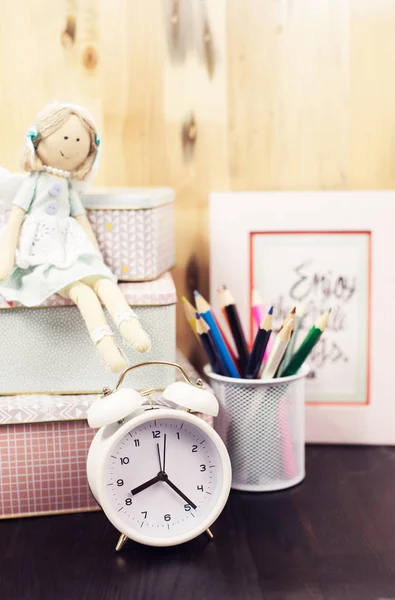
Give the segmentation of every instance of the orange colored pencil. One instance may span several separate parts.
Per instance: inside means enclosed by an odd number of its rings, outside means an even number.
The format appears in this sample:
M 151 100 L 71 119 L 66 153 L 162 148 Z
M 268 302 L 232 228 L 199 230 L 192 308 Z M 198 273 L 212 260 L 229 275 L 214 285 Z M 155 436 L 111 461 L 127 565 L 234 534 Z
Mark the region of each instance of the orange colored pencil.
M 286 316 L 278 332 L 279 333 L 282 329 L 288 322 L 291 319 L 295 320 L 296 308 L 295 306 L 290 313 Z

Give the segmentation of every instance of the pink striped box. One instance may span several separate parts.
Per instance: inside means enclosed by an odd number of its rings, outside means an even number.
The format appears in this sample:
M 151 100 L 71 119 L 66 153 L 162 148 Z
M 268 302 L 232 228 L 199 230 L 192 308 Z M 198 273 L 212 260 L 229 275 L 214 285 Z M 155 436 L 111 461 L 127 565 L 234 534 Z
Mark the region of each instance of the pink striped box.
M 86 474 L 86 457 L 96 431 L 89 428 L 86 421 L 87 409 L 97 396 L 90 395 L 28 395 L 3 397 L 0 406 L 0 519 L 66 513 L 100 510 L 89 489 Z M 196 379 L 197 374 L 183 356 L 178 352 L 176 361 L 186 369 L 191 379 Z M 212 424 L 212 418 L 201 415 L 207 422 Z
M 40 515 L 98 510 L 97 506 L 87 484 L 85 463 L 88 450 L 95 432 L 87 426 L 85 420 L 39 423 L 13 424 L 0 426 L 1 479 L 0 494 L 0 518 L 22 517 Z

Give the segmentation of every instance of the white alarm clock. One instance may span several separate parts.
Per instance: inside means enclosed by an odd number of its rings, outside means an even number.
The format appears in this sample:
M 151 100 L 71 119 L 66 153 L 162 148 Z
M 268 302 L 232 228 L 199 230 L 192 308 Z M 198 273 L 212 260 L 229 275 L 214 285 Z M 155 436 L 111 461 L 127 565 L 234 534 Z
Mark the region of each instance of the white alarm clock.
M 204 388 L 201 379 L 194 384 L 180 365 L 161 361 L 154 361 L 131 366 L 123 372 L 113 392 L 105 388 L 102 397 L 95 401 L 88 410 L 88 422 L 91 428 L 100 428 L 93 440 L 88 454 L 87 465 L 88 482 L 95 498 L 112 524 L 122 534 L 115 549 L 120 550 L 128 538 L 143 544 L 155 546 L 170 546 L 186 542 L 206 531 L 212 537 L 209 527 L 219 516 L 228 498 L 231 485 L 231 464 L 225 445 L 214 429 L 190 411 L 203 413 L 214 416 L 218 415 L 218 401 L 210 391 Z M 162 396 L 176 408 L 147 404 L 147 396 L 158 390 L 150 389 L 140 392 L 130 388 L 120 388 L 126 374 L 133 369 L 153 364 L 168 365 L 180 369 L 185 380 L 172 383 L 164 391 Z

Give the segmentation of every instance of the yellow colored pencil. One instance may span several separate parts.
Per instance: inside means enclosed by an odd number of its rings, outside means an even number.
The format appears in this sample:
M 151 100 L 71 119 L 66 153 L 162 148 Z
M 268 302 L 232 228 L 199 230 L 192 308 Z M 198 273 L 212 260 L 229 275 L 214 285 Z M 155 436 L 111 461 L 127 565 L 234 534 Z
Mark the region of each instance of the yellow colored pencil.
M 183 303 L 185 314 L 185 315 L 190 326 L 199 342 L 201 341 L 196 328 L 196 310 L 194 307 L 188 300 L 185 296 L 182 296 L 181 299 Z

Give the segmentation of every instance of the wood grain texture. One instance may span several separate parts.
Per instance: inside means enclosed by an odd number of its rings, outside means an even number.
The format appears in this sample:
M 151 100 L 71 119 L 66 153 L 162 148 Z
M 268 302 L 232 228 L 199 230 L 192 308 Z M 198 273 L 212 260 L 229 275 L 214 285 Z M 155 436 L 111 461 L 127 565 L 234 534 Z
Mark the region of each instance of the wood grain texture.
M 310 446 L 307 450 L 306 479 L 299 486 L 283 492 L 261 493 L 232 492 L 224 511 L 212 528 L 215 537 L 212 543 L 203 535 L 184 545 L 170 548 L 151 548 L 128 541 L 122 552 L 117 554 L 113 548 L 119 536 L 102 513 L 60 516 L 0 521 L 0 593 L 3 600 L 178 600 L 394 600 L 395 581 L 394 560 L 395 515 L 393 508 L 395 492 L 394 464 L 395 448 L 327 447 Z
M 347 164 L 348 64 L 349 57 L 348 48 L 349 21 L 347 0 L 270 1 L 262 3 L 258 0 L 248 0 L 229 4 L 228 26 L 229 64 L 229 87 L 231 134 L 231 184 L 238 189 L 308 189 L 343 187 Z
M 377 189 L 395 187 L 395 146 L 393 139 L 395 120 L 394 36 L 395 4 L 386 0 L 226 0 L 133 0 L 64 0 L 55 4 L 49 0 L 17 0 L 0 4 L 0 164 L 15 171 L 25 131 L 38 109 L 53 99 L 77 102 L 88 106 L 98 122 L 103 140 L 101 166 L 95 183 L 102 185 L 171 185 L 177 193 L 177 266 L 174 272 L 178 293 L 191 298 L 195 287 L 208 296 L 208 194 L 210 190 L 249 189 Z M 179 345 L 193 361 L 202 355 L 180 309 L 177 321 Z

